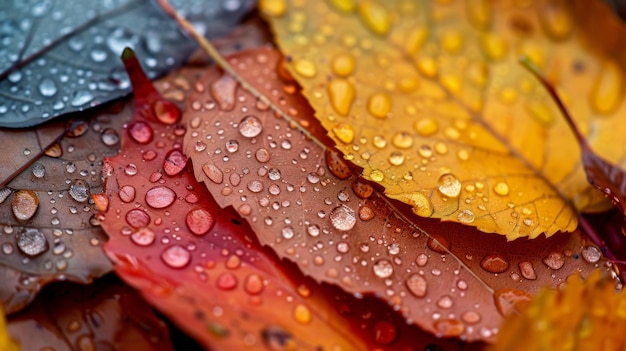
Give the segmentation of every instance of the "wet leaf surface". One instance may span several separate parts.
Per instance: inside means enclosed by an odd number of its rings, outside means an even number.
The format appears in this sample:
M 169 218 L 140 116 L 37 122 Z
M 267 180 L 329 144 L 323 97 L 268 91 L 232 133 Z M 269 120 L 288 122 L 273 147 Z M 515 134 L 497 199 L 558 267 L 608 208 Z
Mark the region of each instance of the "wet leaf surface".
M 335 288 L 324 287 L 302 277 L 291 263 L 284 263 L 257 243 L 251 230 L 231 208 L 221 209 L 203 186 L 195 181 L 190 161 L 180 152 L 185 131 L 172 108 L 166 116 L 159 113 L 168 102 L 151 89 L 148 81 L 133 81 L 136 91 L 134 119 L 128 126 L 122 142 L 122 154 L 106 160 L 106 197 L 99 195 L 94 197 L 102 209 L 109 208 L 103 215 L 103 227 L 110 237 L 104 248 L 115 263 L 116 272 L 125 280 L 141 291 L 144 297 L 205 346 L 220 349 L 334 349 L 370 349 L 377 346 L 383 349 L 398 349 L 402 346 L 459 348 L 454 341 L 439 340 L 408 325 L 384 304 L 370 298 L 359 300 Z M 174 95 L 169 88 L 185 93 L 181 86 L 201 90 L 201 86 L 179 74 L 177 86 L 164 87 L 164 95 Z M 132 77 L 136 77 L 136 64 L 128 65 Z
M 311 126 L 315 123 L 312 111 L 292 81 L 279 69 L 281 60 L 277 51 L 261 49 L 232 56 L 228 61 L 244 80 L 255 87 L 296 122 L 290 124 L 272 111 L 269 104 L 262 102 L 240 86 L 235 79 L 216 69 L 206 72 L 187 99 L 187 112 L 183 115 L 190 129 L 185 136 L 185 153 L 192 159 L 196 178 L 206 185 L 221 207 L 233 206 L 252 228 L 262 244 L 272 247 L 280 257 L 295 262 L 303 272 L 321 282 L 336 284 L 350 293 L 374 295 L 386 301 L 402 314 L 405 319 L 437 335 L 461 337 L 467 340 L 493 340 L 504 315 L 530 299 L 534 293 L 546 286 L 555 287 L 564 282 L 567 276 L 579 270 L 585 274 L 605 263 L 600 250 L 585 243 L 578 232 L 509 242 L 503 236 L 481 233 L 470 227 L 420 218 L 404 205 L 385 198 L 375 184 L 359 178 L 351 167 L 337 154 L 328 151 L 295 128 L 296 124 Z
M 155 77 L 164 73 L 181 64 L 197 46 L 193 41 L 185 37 L 175 24 L 150 0 L 121 0 L 96 3 L 86 0 L 68 2 L 64 1 L 31 0 L 22 2 L 7 1 L 0 5 L 0 18 L 3 24 L 0 29 L 0 87 L 0 127 L 20 127 L 36 125 L 63 114 L 83 110 L 125 95 L 130 91 L 130 84 L 118 58 L 125 46 L 130 46 L 140 53 L 150 76 Z M 253 6 L 253 0 L 228 1 L 174 0 L 173 4 L 207 34 L 213 37 L 223 34 L 238 22 Z
M 81 350 L 129 349 L 140 350 L 173 350 L 165 323 L 157 318 L 147 303 L 132 289 L 122 284 L 114 276 L 109 276 L 89 286 L 83 286 L 67 283 L 57 283 L 47 287 L 44 294 L 25 310 L 10 317 L 7 325 L 10 336 L 19 343 L 22 350 L 54 350 L 58 351 Z
M 386 195 L 412 205 L 418 215 L 465 223 L 484 231 L 506 235 L 508 239 L 575 230 L 578 210 L 595 211 L 608 208 L 606 201 L 586 183 L 579 152 L 572 152 L 575 141 L 550 97 L 517 62 L 519 55 L 526 55 L 545 72 L 549 80 L 560 88 L 569 109 L 594 150 L 613 163 L 623 163 L 625 146 L 622 134 L 624 113 L 624 51 L 619 39 L 626 33 L 625 27 L 602 1 L 579 3 L 556 1 L 536 1 L 517 4 L 478 1 L 392 2 L 370 1 L 332 1 L 322 2 L 266 1 L 261 4 L 277 36 L 277 41 L 289 59 L 288 68 L 302 86 L 318 117 L 346 158 L 364 169 L 363 176 L 384 186 Z
M 497 342 L 491 350 L 553 350 L 569 348 L 584 350 L 589 349 L 623 349 L 626 345 L 626 340 L 623 334 L 614 332 L 624 328 L 626 321 L 626 295 L 623 291 L 619 293 L 615 291 L 612 281 L 598 271 L 594 271 L 583 281 L 576 275 L 569 277 L 566 286 L 559 291 L 547 290 L 541 291 L 522 313 L 507 319 L 502 326 L 502 330 Z

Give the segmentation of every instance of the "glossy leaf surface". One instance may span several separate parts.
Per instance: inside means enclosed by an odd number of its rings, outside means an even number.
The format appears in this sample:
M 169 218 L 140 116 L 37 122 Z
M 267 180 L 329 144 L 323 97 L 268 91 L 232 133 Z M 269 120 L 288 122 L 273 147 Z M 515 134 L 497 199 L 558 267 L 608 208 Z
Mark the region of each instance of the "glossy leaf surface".
M 96 2 L 87 0 L 69 1 L 30 0 L 26 1 L 4 1 L 0 6 L 0 38 L 0 100 L 0 127 L 20 127 L 36 125 L 55 117 L 70 112 L 81 111 L 125 95 L 130 91 L 130 83 L 118 58 L 125 46 L 133 47 L 144 59 L 143 63 L 152 78 L 160 75 L 181 64 L 196 47 L 193 41 L 185 37 L 173 22 L 150 0 L 123 0 Z M 226 1 L 177 0 L 172 3 L 182 12 L 188 14 L 192 21 L 208 35 L 213 37 L 224 33 L 247 13 L 253 4 L 252 0 L 230 2 Z
M 282 263 L 270 252 L 265 251 L 256 241 L 250 229 L 231 208 L 220 209 L 206 189 L 194 179 L 190 163 L 180 151 L 185 128 L 177 120 L 152 112 L 154 107 L 168 103 L 150 88 L 149 82 L 139 79 L 133 83 L 136 92 L 134 120 L 128 125 L 120 155 L 106 160 L 106 197 L 95 196 L 99 205 L 110 208 L 104 215 L 103 227 L 111 237 L 104 248 L 116 264 L 116 272 L 125 280 L 140 290 L 145 297 L 206 347 L 221 349 L 320 349 L 370 349 L 375 346 L 394 349 L 406 345 L 442 344 L 447 348 L 455 348 L 454 344 L 425 335 L 415 342 L 414 337 L 420 332 L 405 324 L 382 305 L 370 299 L 359 301 L 336 289 L 324 288 L 301 277 L 293 267 Z M 173 79 L 176 85 L 167 85 L 164 95 L 175 95 L 170 89 L 185 94 L 183 87 L 200 89 L 199 85 L 180 74 Z M 137 125 L 151 129 L 154 139 L 144 138 Z M 133 79 L 137 78 L 138 71 L 128 56 L 127 60 Z M 176 116 L 172 108 L 167 116 Z
M 302 86 L 318 117 L 346 158 L 364 169 L 363 176 L 384 186 L 386 195 L 412 205 L 418 215 L 465 223 L 484 231 L 506 235 L 509 240 L 576 229 L 576 211 L 606 209 L 608 203 L 586 183 L 579 152 L 574 151 L 575 141 L 550 97 L 517 62 L 519 55 L 526 55 L 547 74 L 548 79 L 561 88 L 565 101 L 592 146 L 609 161 L 616 163 L 624 158 L 625 142 L 621 132 L 626 106 L 624 102 L 624 51 L 621 41 L 626 29 L 603 2 L 532 1 L 519 4 L 493 1 L 364 1 L 309 2 L 287 1 L 264 1 L 261 6 L 271 23 L 280 46 L 289 58 L 288 68 Z
M 516 299 L 526 301 L 544 286 L 556 287 L 577 269 L 587 273 L 603 262 L 600 250 L 593 246 L 586 246 L 578 233 L 556 235 L 550 238 L 524 239 L 508 242 L 504 237 L 480 233 L 469 227 L 417 217 L 402 204 L 386 199 L 375 185 L 359 178 L 342 158 L 300 133 L 295 127 L 298 123 L 315 130 L 313 113 L 293 82 L 280 68 L 281 58 L 276 51 L 261 49 L 232 56 L 227 60 L 244 80 L 255 87 L 293 120 L 291 124 L 274 113 L 269 106 L 241 87 L 236 80 L 216 69 L 207 72 L 187 99 L 187 112 L 183 115 L 190 129 L 185 136 L 185 152 L 193 161 L 196 178 L 206 185 L 222 207 L 233 206 L 255 231 L 261 243 L 272 247 L 280 257 L 293 261 L 307 274 L 319 281 L 336 284 L 348 292 L 374 295 L 385 300 L 403 315 L 405 319 L 437 335 L 462 337 L 468 340 L 493 340 L 503 316 L 515 308 Z
M 54 350 L 58 351 L 83 350 L 129 349 L 138 350 L 173 350 L 165 323 L 156 317 L 150 307 L 134 290 L 122 284 L 115 277 L 108 277 L 89 286 L 82 286 L 66 283 L 51 285 L 40 298 L 27 309 L 10 317 L 8 324 L 9 335 L 20 344 L 22 350 Z

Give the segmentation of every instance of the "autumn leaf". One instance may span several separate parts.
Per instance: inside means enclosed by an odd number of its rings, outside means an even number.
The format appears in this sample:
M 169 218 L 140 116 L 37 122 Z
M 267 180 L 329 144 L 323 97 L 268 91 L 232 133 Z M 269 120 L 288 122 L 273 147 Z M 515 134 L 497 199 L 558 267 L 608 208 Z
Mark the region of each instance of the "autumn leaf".
M 221 207 L 233 206 L 255 231 L 261 243 L 272 247 L 280 257 L 296 262 L 303 272 L 321 282 L 333 283 L 354 294 L 372 294 L 387 301 L 409 321 L 437 335 L 462 337 L 466 340 L 492 340 L 504 315 L 515 309 L 516 299 L 526 301 L 544 286 L 555 287 L 576 271 L 590 272 L 601 261 L 602 254 L 598 248 L 584 244 L 579 234 L 507 242 L 504 237 L 495 236 L 485 240 L 473 229 L 455 224 L 423 219 L 381 195 L 374 185 L 357 177 L 342 158 L 315 142 L 273 111 L 270 106 L 286 111 L 288 118 L 310 127 L 315 123 L 312 111 L 292 81 L 280 72 L 280 55 L 273 50 L 263 49 L 231 56 L 226 60 L 244 82 L 249 82 L 269 100 L 264 102 L 241 87 L 236 79 L 217 70 L 208 71 L 201 79 L 202 88 L 191 93 L 187 99 L 187 111 L 183 117 L 190 129 L 185 136 L 185 152 L 193 161 L 196 178 L 205 183 Z
M 141 291 L 144 297 L 159 308 L 205 346 L 223 349 L 256 348 L 315 349 L 319 348 L 370 349 L 375 346 L 398 348 L 402 346 L 439 344 L 449 349 L 455 345 L 424 334 L 416 344 L 415 336 L 422 333 L 404 323 L 383 305 L 369 299 L 357 302 L 347 294 L 331 288 L 325 289 L 299 276 L 294 268 L 282 263 L 259 246 L 249 228 L 232 209 L 220 209 L 206 189 L 193 178 L 192 170 L 180 149 L 185 128 L 177 122 L 178 112 L 152 88 L 148 80 L 139 76 L 138 66 L 129 52 L 124 58 L 135 88 L 135 117 L 127 128 L 120 155 L 106 160 L 106 197 L 96 194 L 97 203 L 110 210 L 104 213 L 103 227 L 111 237 L 104 248 L 116 264 L 116 273 Z M 173 77 L 179 91 L 181 86 L 202 89 L 182 73 Z M 129 165 L 142 164 L 141 172 L 127 172 Z
M 83 286 L 67 283 L 54 284 L 46 288 L 45 293 L 25 310 L 10 317 L 8 324 L 8 331 L 12 338 L 18 342 L 23 350 L 98 350 L 110 348 L 122 350 L 130 349 L 139 350 L 173 350 L 166 324 L 156 317 L 148 304 L 132 289 L 120 283 L 115 277 L 110 276 L 99 280 L 89 286 Z
M 195 48 L 195 43 L 186 37 L 162 11 L 149 0 L 127 0 L 111 2 L 97 2 L 80 0 L 71 2 L 63 1 L 45 1 L 37 3 L 14 1 L 7 1 L 0 5 L 0 16 L 3 22 L 0 32 L 2 39 L 0 50 L 0 127 L 20 127 L 37 125 L 59 115 L 78 111 L 107 102 L 125 95 L 130 91 L 129 81 L 118 58 L 124 47 L 131 46 L 145 58 L 143 63 L 151 77 L 156 77 L 181 64 Z M 214 36 L 223 34 L 240 20 L 251 8 L 253 1 L 247 0 L 234 2 L 177 0 L 173 3 L 209 35 Z
M 606 200 L 586 183 L 579 152 L 564 145 L 575 145 L 575 141 L 549 96 L 517 62 L 519 55 L 526 55 L 545 72 L 548 78 L 560 91 L 590 144 L 611 163 L 621 162 L 625 148 L 618 117 L 626 113 L 623 97 L 623 46 L 621 42 L 626 30 L 601 1 L 584 2 L 538 1 L 518 5 L 498 2 L 472 1 L 461 2 L 345 1 L 310 2 L 264 1 L 261 6 L 289 60 L 288 68 L 303 87 L 303 91 L 323 125 L 348 160 L 363 168 L 363 176 L 384 185 L 386 196 L 411 204 L 418 215 L 465 223 L 484 231 L 506 235 L 509 240 L 576 229 L 578 210 L 595 211 L 607 208 Z M 596 33 L 606 33 L 600 40 Z
M 522 314 L 513 315 L 504 322 L 498 339 L 492 350 L 559 350 L 572 349 L 589 350 L 593 349 L 604 350 L 622 350 L 626 345 L 626 340 L 623 334 L 615 331 L 623 330 L 626 325 L 626 295 L 622 292 L 616 292 L 613 283 L 599 271 L 594 271 L 583 282 L 578 275 L 569 277 L 564 287 L 558 291 L 550 290 L 541 291 Z
M 7 351 L 19 351 L 20 349 L 19 345 L 14 342 L 9 334 L 7 330 L 6 319 L 3 312 L 0 312 L 0 349 Z

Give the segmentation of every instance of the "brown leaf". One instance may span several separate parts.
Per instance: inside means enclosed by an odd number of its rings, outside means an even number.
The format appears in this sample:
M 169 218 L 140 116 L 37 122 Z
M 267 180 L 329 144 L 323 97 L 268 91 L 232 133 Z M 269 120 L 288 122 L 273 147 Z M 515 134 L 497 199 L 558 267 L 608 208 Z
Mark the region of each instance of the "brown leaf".
M 10 317 L 8 325 L 9 333 L 20 345 L 22 350 L 102 350 L 112 348 L 120 350 L 173 350 L 165 323 L 156 317 L 150 307 L 136 292 L 113 277 L 107 277 L 89 286 L 82 286 L 66 283 L 55 284 L 46 288 L 45 292 L 27 309 Z
M 332 283 L 351 293 L 376 295 L 394 307 L 409 321 L 437 335 L 462 337 L 468 340 L 493 340 L 504 314 L 523 303 L 544 286 L 556 287 L 578 269 L 585 274 L 603 261 L 597 247 L 586 246 L 578 233 L 507 242 L 505 237 L 485 234 L 464 226 L 416 217 L 407 207 L 384 197 L 376 186 L 357 177 L 343 159 L 301 133 L 295 127 L 300 124 L 312 125 L 312 110 L 290 80 L 285 83 L 279 69 L 280 56 L 276 51 L 262 49 L 232 56 L 227 61 L 241 77 L 269 99 L 273 106 L 256 98 L 233 79 L 215 68 L 201 78 L 197 89 L 187 98 L 187 112 L 183 115 L 190 129 L 185 138 L 185 151 L 194 162 L 194 171 L 197 179 L 204 182 L 222 207 L 233 206 L 250 224 L 262 244 L 272 247 L 279 256 L 295 262 L 303 272 L 319 281 Z M 271 110 L 276 107 L 286 112 L 287 117 L 299 123 L 289 123 Z M 502 222 L 515 218 L 500 218 Z

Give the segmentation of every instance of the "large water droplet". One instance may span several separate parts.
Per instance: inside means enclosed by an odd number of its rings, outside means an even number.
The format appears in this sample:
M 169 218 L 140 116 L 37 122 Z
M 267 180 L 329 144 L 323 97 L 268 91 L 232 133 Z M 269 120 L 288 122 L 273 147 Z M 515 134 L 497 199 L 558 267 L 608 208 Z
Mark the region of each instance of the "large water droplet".
M 33 228 L 29 228 L 22 231 L 17 237 L 17 245 L 21 252 L 31 257 L 36 256 L 48 250 L 49 246 L 46 238 L 44 234 L 38 230 Z
M 134 141 L 140 144 L 146 144 L 152 141 L 154 133 L 152 127 L 148 124 L 144 122 L 139 121 L 131 123 L 128 127 L 129 134 Z
M 484 257 L 480 264 L 481 267 L 485 270 L 492 273 L 501 273 L 506 271 L 509 267 L 509 263 L 507 259 L 503 256 L 498 254 L 491 254 Z
M 331 104 L 335 111 L 339 114 L 343 116 L 347 116 L 350 111 L 353 102 L 355 97 L 356 92 L 354 87 L 348 80 L 339 78 L 335 78 L 330 81 L 327 86 Z
M 171 125 L 177 122 L 180 118 L 181 114 L 177 106 L 173 103 L 167 100 L 158 100 L 154 103 L 153 108 L 156 118 L 162 123 L 167 125 Z
M 392 17 L 384 6 L 375 2 L 362 2 L 358 8 L 360 17 L 367 28 L 377 35 L 384 36 L 389 30 L 392 23 Z
M 563 254 L 555 252 L 552 252 L 542 260 L 545 265 L 554 270 L 558 270 L 563 267 L 563 266 L 565 262 L 565 258 Z
M 45 167 L 43 164 L 39 163 L 35 163 L 32 167 L 32 172 L 33 176 L 40 179 L 44 177 L 45 175 Z
M 144 211 L 140 209 L 133 209 L 128 211 L 125 217 L 127 223 L 135 228 L 140 228 L 145 227 L 149 224 L 151 219 L 149 215 Z
M 336 151 L 328 149 L 325 153 L 325 158 L 326 164 L 331 173 L 335 176 L 341 180 L 347 179 L 353 174 L 351 169 L 341 155 Z
M 238 83 L 233 77 L 225 73 L 221 78 L 213 82 L 210 87 L 210 92 L 217 102 L 220 108 L 225 111 L 229 111 L 233 109 L 235 105 L 235 94 Z
M 39 200 L 37 195 L 34 191 L 28 190 L 18 190 L 13 196 L 11 206 L 12 213 L 19 222 L 25 222 L 29 220 L 34 216 L 38 209 L 39 204 Z
M 71 182 L 69 192 L 70 196 L 75 200 L 79 202 L 86 202 L 89 198 L 89 184 L 85 181 L 81 179 L 76 179 Z
M 93 100 L 94 96 L 90 92 L 86 91 L 76 91 L 74 94 L 72 99 L 70 103 L 72 106 L 77 107 L 81 106 Z
M 169 206 L 175 201 L 176 197 L 175 192 L 171 189 L 165 186 L 156 186 L 147 191 L 145 196 L 145 200 L 148 205 L 154 208 L 161 209 Z
M 581 254 L 584 260 L 590 263 L 595 263 L 599 261 L 601 259 L 602 255 L 601 251 L 596 247 L 594 246 L 587 246 L 582 250 Z
M 335 229 L 342 231 L 349 231 L 355 226 L 356 222 L 356 215 L 354 210 L 346 205 L 342 204 L 332 210 L 329 216 L 331 223 Z
M 163 165 L 163 169 L 168 176 L 174 176 L 178 174 L 183 171 L 187 164 L 188 159 L 186 155 L 182 153 L 182 151 L 178 149 L 175 149 L 170 151 L 166 154 L 165 159 Z
M 193 234 L 198 235 L 203 235 L 207 233 L 213 226 L 215 222 L 214 217 L 206 210 L 202 208 L 198 208 L 189 211 L 186 216 L 186 223 L 188 228 Z
M 518 268 L 520 269 L 520 272 L 525 279 L 532 280 L 536 280 L 537 276 L 534 268 L 532 263 L 527 261 L 523 261 L 518 264 Z
M 259 135 L 263 130 L 263 126 L 259 119 L 255 116 L 250 115 L 243 118 L 239 124 L 239 131 L 241 135 L 247 138 L 253 138 Z
M 183 268 L 189 264 L 191 260 L 191 255 L 189 251 L 180 245 L 176 244 L 176 245 L 171 246 L 164 250 L 161 255 L 161 258 L 164 263 L 170 267 L 178 269 Z
M 461 189 L 461 183 L 453 174 L 447 173 L 440 176 L 438 182 L 438 190 L 444 195 L 451 198 L 455 198 L 459 196 Z

